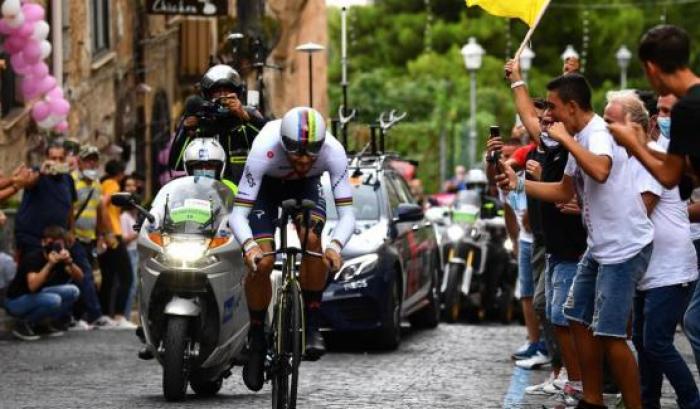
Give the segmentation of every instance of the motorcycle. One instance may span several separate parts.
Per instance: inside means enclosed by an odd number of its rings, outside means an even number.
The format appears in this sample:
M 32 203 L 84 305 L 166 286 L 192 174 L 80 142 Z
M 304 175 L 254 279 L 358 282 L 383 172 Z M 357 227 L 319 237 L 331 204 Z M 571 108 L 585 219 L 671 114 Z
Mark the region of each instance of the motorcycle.
M 504 322 L 510 322 L 512 318 L 515 283 L 517 276 L 517 264 L 510 251 L 512 244 L 508 238 L 503 217 L 483 218 L 481 199 L 477 191 L 462 191 L 458 195 L 452 207 L 441 211 L 428 212 L 428 216 L 435 224 L 443 226 L 442 248 L 444 265 L 440 290 L 443 316 L 447 322 L 455 322 L 464 316 L 471 321 L 481 321 L 487 318 Z
M 179 401 L 185 397 L 188 383 L 197 395 L 208 396 L 215 395 L 222 387 L 223 379 L 231 375 L 231 367 L 245 362 L 244 350 L 249 324 L 244 289 L 242 283 L 246 271 L 240 254 L 240 248 L 227 226 L 227 217 L 233 204 L 233 194 L 225 185 L 214 179 L 190 176 L 177 179 L 163 187 L 154 200 L 150 212 L 137 205 L 133 197 L 127 193 L 119 193 L 112 196 L 113 204 L 124 207 L 135 207 L 146 219 L 138 237 L 139 262 L 140 316 L 147 346 L 155 356 L 163 369 L 163 393 L 167 401 Z

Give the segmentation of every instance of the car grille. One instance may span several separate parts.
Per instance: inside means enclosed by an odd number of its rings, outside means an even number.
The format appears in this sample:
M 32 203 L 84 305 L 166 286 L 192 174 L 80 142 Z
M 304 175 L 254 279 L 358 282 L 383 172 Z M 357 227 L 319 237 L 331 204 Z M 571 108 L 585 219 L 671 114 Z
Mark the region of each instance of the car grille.
M 333 302 L 342 318 L 349 321 L 378 321 L 381 317 L 375 302 L 369 299 L 361 298 L 352 298 L 350 299 L 343 299 Z

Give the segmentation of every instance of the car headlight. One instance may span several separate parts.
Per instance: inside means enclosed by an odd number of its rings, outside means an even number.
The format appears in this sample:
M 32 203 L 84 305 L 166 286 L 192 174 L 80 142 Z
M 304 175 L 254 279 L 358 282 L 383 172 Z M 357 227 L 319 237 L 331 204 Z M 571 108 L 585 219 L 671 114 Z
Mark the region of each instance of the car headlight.
M 360 276 L 374 269 L 378 261 L 378 256 L 375 254 L 369 254 L 346 261 L 335 276 L 335 281 L 348 281 Z
M 458 225 L 451 225 L 447 230 L 447 234 L 448 238 L 452 241 L 459 241 L 464 236 L 464 232 L 463 228 Z

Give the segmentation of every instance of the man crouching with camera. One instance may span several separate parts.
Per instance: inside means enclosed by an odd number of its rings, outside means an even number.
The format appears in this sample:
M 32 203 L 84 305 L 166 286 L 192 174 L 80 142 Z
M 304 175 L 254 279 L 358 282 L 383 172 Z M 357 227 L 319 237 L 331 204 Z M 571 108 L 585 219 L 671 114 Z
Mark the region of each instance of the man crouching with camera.
M 39 324 L 43 324 L 43 333 L 49 336 L 59 336 L 63 334 L 61 324 L 70 315 L 73 305 L 81 293 L 75 283 L 82 282 L 83 274 L 81 268 L 74 263 L 73 258 L 67 247 L 68 234 L 61 226 L 49 226 L 44 231 L 41 241 L 42 249 L 23 254 L 18 265 L 17 273 L 9 287 L 5 306 L 8 312 L 17 319 L 13 335 L 22 340 L 30 341 L 40 339 L 35 331 Z

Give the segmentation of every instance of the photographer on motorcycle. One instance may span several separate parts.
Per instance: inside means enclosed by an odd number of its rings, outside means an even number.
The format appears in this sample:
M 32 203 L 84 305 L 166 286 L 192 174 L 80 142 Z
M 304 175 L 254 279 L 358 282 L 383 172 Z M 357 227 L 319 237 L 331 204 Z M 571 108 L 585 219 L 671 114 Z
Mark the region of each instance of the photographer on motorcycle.
M 325 121 L 319 112 L 311 108 L 293 108 L 280 120 L 272 121 L 265 126 L 254 144 L 247 161 L 240 187 L 229 222 L 236 238 L 243 248 L 245 261 L 249 268 L 245 283 L 245 288 L 250 317 L 249 344 L 251 354 L 242 374 L 248 389 L 261 390 L 264 379 L 264 362 L 267 349 L 264 327 L 266 314 L 272 295 L 270 276 L 274 266 L 275 257 L 263 255 L 273 250 L 276 221 L 280 204 L 287 199 L 307 199 L 316 202 L 316 208 L 311 211 L 311 222 L 309 226 L 307 250 L 320 253 L 322 248 L 321 236 L 325 222 L 326 206 L 320 179 L 323 173 L 328 172 L 339 219 L 324 253 L 323 260 L 306 256 L 302 259 L 300 280 L 306 312 L 306 344 L 305 359 L 317 360 L 325 351 L 319 328 L 321 299 L 327 280 L 327 270 L 336 271 L 342 266 L 341 250 L 354 232 L 355 220 L 352 204 L 352 190 L 348 178 L 348 159 L 344 148 L 334 137 L 326 132 Z M 299 237 L 305 237 L 304 226 L 296 225 Z M 301 213 L 293 217 L 299 223 Z
M 262 115 L 254 108 L 243 105 L 241 98 L 244 92 L 244 83 L 237 71 L 227 65 L 220 64 L 212 67 L 205 73 L 200 82 L 201 95 L 195 95 L 188 98 L 184 113 L 171 148 L 169 159 L 169 169 L 184 171 L 184 151 L 191 141 L 200 137 L 216 137 L 223 148 L 226 157 L 225 178 L 233 183 L 238 184 L 249 151 L 255 138 L 266 122 Z

